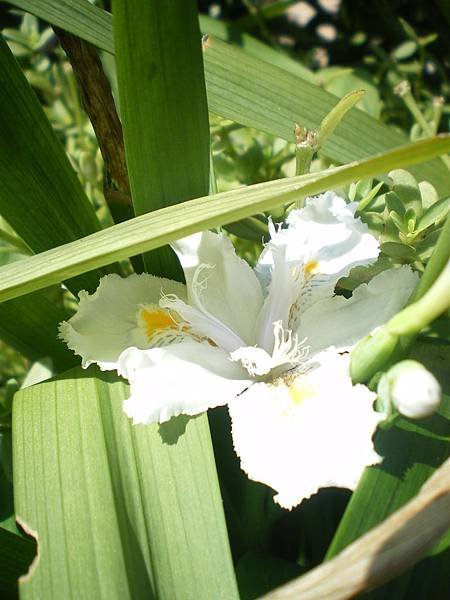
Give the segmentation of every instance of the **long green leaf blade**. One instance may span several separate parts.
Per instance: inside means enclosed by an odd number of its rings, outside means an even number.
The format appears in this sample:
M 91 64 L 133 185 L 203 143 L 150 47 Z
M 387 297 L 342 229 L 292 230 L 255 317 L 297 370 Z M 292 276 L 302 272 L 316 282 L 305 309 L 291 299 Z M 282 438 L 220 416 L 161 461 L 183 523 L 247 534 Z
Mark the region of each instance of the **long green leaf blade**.
M 450 136 L 439 136 L 432 139 L 424 140 L 367 160 L 315 174 L 260 184 L 241 189 L 187 201 L 180 205 L 165 208 L 130 220 L 57 249 L 54 249 L 22 261 L 20 273 L 12 264 L 0 269 L 0 302 L 25 294 L 94 268 L 159 247 L 181 237 L 216 226 L 234 222 L 284 203 L 292 203 L 307 195 L 312 195 L 343 185 L 360 178 L 367 178 L 386 171 L 419 162 L 447 151 L 450 146 Z
M 114 29 L 118 83 L 127 162 L 135 213 L 139 215 L 192 198 L 207 195 L 209 186 L 209 127 L 200 34 L 195 0 L 172 0 L 168 2 L 153 0 L 115 0 L 114 5 Z M 158 275 L 182 279 L 182 273 L 175 254 L 168 246 L 157 250 L 145 258 L 147 270 Z
M 35 253 L 72 241 L 101 229 L 94 210 L 85 194 L 67 157 L 34 93 L 4 40 L 0 37 L 0 178 L 2 184 L 0 190 L 0 213 Z M 80 282 L 67 283 L 76 291 L 82 287 L 96 288 L 99 274 L 85 274 Z
M 315 128 L 336 103 L 337 98 L 319 87 L 285 70 L 272 65 L 218 39 L 210 38 L 208 47 L 204 53 L 205 73 L 210 110 L 245 125 L 254 127 L 292 141 L 294 122 L 310 128 Z M 93 6 L 86 0 L 73 0 L 69 3 L 58 0 L 9 0 L 9 3 L 24 9 L 79 36 L 110 52 L 114 52 L 111 15 Z M 408 142 L 407 138 L 358 109 L 352 109 L 324 148 L 325 153 L 334 161 L 342 163 L 352 160 L 358 160 Z M 417 179 L 431 181 L 441 195 L 448 193 L 448 172 L 440 160 L 412 169 Z M 94 19 L 98 28 L 94 31 L 91 24 Z
M 134 600 L 153 598 L 172 600 L 207 600 L 211 598 L 238 598 L 206 416 L 174 421 L 162 426 L 133 426 L 120 407 L 128 392 L 128 386 L 114 375 L 76 369 L 57 379 L 20 391 L 15 398 L 13 421 L 14 432 L 15 500 L 17 514 L 27 527 L 37 532 L 39 559 L 32 572 L 21 584 L 21 600 L 39 599 L 58 600 L 71 597 Z

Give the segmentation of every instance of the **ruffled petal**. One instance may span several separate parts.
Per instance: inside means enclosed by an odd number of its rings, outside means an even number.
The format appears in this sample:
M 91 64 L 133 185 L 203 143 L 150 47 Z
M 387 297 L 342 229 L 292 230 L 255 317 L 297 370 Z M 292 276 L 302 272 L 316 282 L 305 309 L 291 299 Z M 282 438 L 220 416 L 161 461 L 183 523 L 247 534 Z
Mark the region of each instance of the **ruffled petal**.
M 261 482 L 273 488 L 278 493 L 273 499 L 284 508 L 291 509 L 323 487 L 334 486 L 354 489 L 365 466 L 379 462 L 380 458 L 373 448 L 372 436 L 383 415 L 374 411 L 372 407 L 376 395 L 360 384 L 353 387 L 348 372 L 348 359 L 331 349 L 318 355 L 309 370 L 290 379 L 272 384 L 258 383 L 228 404 L 232 422 L 232 432 L 235 449 L 241 461 L 241 466 L 251 479 Z
M 340 350 L 349 350 L 361 339 L 378 327 L 384 324 L 406 304 L 419 279 L 418 275 L 408 266 L 403 266 L 399 268 L 387 270 L 377 275 L 367 284 L 363 284 L 354 290 L 352 297 L 348 299 L 342 296 L 336 296 L 318 302 L 300 316 L 300 324 L 297 332 L 298 336 L 307 338 L 311 355 L 333 345 Z
M 288 227 L 284 229 L 271 230 L 271 240 L 262 253 L 255 270 L 261 281 L 267 282 L 267 271 L 275 264 L 273 252 L 276 247 L 285 247 L 286 262 L 292 269 L 296 269 L 298 277 L 301 281 L 297 301 L 291 313 L 291 327 L 296 328 L 296 317 L 320 299 L 331 296 L 338 279 L 347 275 L 354 266 L 367 265 L 375 261 L 379 253 L 379 244 L 362 221 L 354 216 L 357 205 L 353 203 L 349 204 L 332 192 L 328 192 L 319 196 L 306 199 L 304 208 L 292 211 L 287 220 Z
M 179 414 L 193 415 L 203 412 L 210 408 L 225 404 L 239 394 L 252 383 L 248 378 L 248 374 L 238 365 L 231 362 L 225 352 L 206 343 L 184 342 L 165 347 L 142 350 L 130 348 L 121 353 L 118 363 L 118 373 L 130 381 L 131 396 L 123 404 L 124 411 L 132 419 L 134 424 L 162 423 Z
M 117 361 L 122 351 L 131 346 L 145 348 L 149 346 L 145 331 L 138 323 L 138 312 L 140 307 L 147 304 L 158 304 L 161 294 L 175 294 L 182 298 L 186 298 L 186 287 L 180 283 L 146 274 L 134 274 L 124 279 L 115 273 L 101 278 L 97 290 L 91 295 L 84 291 L 79 292 L 79 305 L 77 313 L 68 321 L 60 324 L 60 336 L 74 352 L 82 357 L 82 364 L 85 369 L 92 363 L 97 363 L 103 371 L 117 369 Z
M 200 310 L 219 320 L 248 344 L 254 343 L 256 319 L 263 303 L 261 286 L 251 267 L 242 259 L 237 256 L 230 240 L 226 236 L 206 231 L 180 240 L 172 245 L 178 256 L 184 271 L 188 290 L 189 303 Z

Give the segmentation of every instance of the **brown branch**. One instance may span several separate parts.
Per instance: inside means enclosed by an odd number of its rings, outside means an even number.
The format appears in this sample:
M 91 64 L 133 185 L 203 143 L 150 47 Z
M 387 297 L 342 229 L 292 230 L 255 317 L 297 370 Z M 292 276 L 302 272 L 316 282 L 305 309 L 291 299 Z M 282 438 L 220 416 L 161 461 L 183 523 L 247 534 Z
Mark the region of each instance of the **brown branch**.
M 307 574 L 283 586 L 264 596 L 264 600 L 342 600 L 352 598 L 361 593 L 380 586 L 414 565 L 442 536 L 450 526 L 450 459 L 448 459 L 426 483 L 416 497 L 376 527 L 350 545 L 333 559 L 314 569 Z
M 96 49 L 91 45 L 77 37 L 58 28 L 54 28 L 60 42 L 68 57 L 79 85 L 81 100 L 93 126 L 106 167 L 120 195 L 119 201 L 122 203 L 131 204 L 130 189 L 126 164 L 122 128 L 116 109 L 109 82 L 103 70 L 101 62 Z M 108 193 L 105 193 L 105 198 L 109 203 Z M 112 200 L 118 202 L 117 197 Z

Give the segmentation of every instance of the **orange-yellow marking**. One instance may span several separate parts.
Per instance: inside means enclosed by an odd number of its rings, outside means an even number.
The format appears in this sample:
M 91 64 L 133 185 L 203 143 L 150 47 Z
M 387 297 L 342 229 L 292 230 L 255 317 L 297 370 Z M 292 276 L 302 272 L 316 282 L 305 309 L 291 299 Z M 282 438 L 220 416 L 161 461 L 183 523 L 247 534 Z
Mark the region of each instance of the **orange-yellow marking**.
M 310 275 L 315 274 L 318 270 L 319 264 L 317 261 L 313 260 L 308 262 L 305 264 L 304 269 L 305 274 Z
M 172 329 L 177 327 L 177 323 L 167 310 L 159 308 L 153 310 L 149 310 L 144 307 L 141 312 L 141 316 L 146 332 L 148 341 L 152 338 L 156 332 L 167 329 Z

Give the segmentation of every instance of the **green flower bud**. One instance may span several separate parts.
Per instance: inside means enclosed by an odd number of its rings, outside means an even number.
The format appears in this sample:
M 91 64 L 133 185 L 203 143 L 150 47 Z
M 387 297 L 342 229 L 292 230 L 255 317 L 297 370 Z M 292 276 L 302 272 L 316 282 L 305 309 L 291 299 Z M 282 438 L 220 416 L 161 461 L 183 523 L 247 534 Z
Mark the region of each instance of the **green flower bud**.
M 383 375 L 378 385 L 378 394 L 381 407 L 389 418 L 394 410 L 411 419 L 418 419 L 426 417 L 432 414 L 438 409 L 441 398 L 441 388 L 435 377 L 419 362 L 412 360 L 405 360 L 398 363 Z

